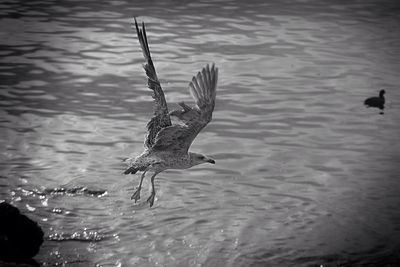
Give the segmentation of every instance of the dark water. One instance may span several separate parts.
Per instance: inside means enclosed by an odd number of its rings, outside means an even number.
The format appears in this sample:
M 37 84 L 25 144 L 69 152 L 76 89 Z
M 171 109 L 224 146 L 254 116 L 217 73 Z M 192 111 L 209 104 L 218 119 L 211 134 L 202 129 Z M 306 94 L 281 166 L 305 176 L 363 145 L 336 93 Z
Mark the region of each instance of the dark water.
M 40 223 L 46 233 L 46 240 L 36 260 L 44 266 L 350 266 L 358 265 L 387 266 L 400 264 L 400 90 L 400 5 L 397 1 L 245 1 L 134 1 L 2 1 L 0 5 L 1 50 L 0 83 L 0 199 L 9 201 Z M 167 171 L 156 178 L 157 195 L 155 205 L 151 210 L 144 201 L 136 204 L 129 199 L 140 176 L 124 176 L 122 158 L 141 153 L 145 127 L 153 107 L 141 65 L 143 60 L 131 23 L 134 15 L 147 23 L 150 48 L 171 109 L 181 100 L 191 101 L 187 88 L 188 80 L 207 63 L 214 61 L 221 71 L 214 120 L 195 141 L 192 150 L 210 155 L 216 159 L 217 165 L 202 165 L 186 171 Z M 387 104 L 383 115 L 376 109 L 363 107 L 364 98 L 377 95 L 380 88 L 386 89 Z M 145 189 L 141 195 L 145 201 L 148 193 Z

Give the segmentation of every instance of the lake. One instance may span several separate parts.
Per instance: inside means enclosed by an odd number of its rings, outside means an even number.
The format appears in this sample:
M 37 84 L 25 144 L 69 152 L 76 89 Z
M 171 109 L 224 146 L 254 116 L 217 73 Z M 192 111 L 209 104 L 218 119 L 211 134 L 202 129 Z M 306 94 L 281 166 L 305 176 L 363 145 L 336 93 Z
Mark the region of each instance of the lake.
M 400 3 L 396 1 L 318 1 L 310 0 L 284 1 L 240 0 L 98 1 L 22 1 L 12 0 L 0 3 L 0 78 L 0 199 L 11 203 L 40 224 L 45 233 L 45 241 L 35 260 L 43 266 L 367 266 L 395 266 L 400 263 L 400 59 Z M 219 69 L 217 100 L 212 121 L 199 135 L 190 149 L 213 157 L 217 163 L 200 165 L 188 170 L 171 170 L 156 176 L 156 201 L 151 209 L 145 201 L 150 193 L 150 180 L 145 178 L 141 201 L 135 203 L 130 198 L 139 182 L 140 174 L 125 176 L 122 159 L 142 153 L 146 125 L 152 114 L 153 104 L 142 66 L 144 61 L 132 22 L 134 17 L 145 22 L 153 60 L 171 110 L 177 108 L 177 102 L 193 103 L 187 86 L 191 78 L 208 63 L 214 62 Z M 380 89 L 386 89 L 385 112 L 362 105 L 366 97 L 377 96 Z

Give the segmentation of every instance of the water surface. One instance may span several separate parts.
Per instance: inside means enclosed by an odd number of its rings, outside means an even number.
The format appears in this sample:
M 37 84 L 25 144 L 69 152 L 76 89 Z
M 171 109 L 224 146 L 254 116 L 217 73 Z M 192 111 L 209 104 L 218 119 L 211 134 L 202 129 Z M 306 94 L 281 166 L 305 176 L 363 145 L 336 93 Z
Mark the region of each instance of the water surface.
M 148 3 L 121 1 L 42 1 L 2 1 L 0 12 L 1 43 L 0 88 L 0 199 L 8 201 L 39 222 L 46 234 L 46 240 L 35 260 L 44 266 L 309 266 L 394 265 L 400 263 L 400 176 L 400 93 L 398 89 L 400 64 L 400 4 L 395 1 L 245 1 L 152 1 Z M 152 113 L 151 97 L 141 65 L 144 61 L 132 26 L 133 15 L 146 22 L 151 52 L 171 110 L 181 100 L 192 103 L 187 87 L 191 77 L 207 63 L 214 62 L 220 69 L 217 102 L 213 120 L 194 142 L 192 150 L 209 155 L 216 159 L 217 165 L 202 165 L 186 171 L 167 171 L 156 178 L 157 199 L 151 210 L 146 202 L 149 184 L 146 179 L 141 201 L 136 204 L 129 199 L 139 181 L 139 175 L 124 176 L 122 159 L 142 152 L 146 124 Z M 386 90 L 387 103 L 383 116 L 377 109 L 363 107 L 364 98 L 376 95 L 382 87 Z

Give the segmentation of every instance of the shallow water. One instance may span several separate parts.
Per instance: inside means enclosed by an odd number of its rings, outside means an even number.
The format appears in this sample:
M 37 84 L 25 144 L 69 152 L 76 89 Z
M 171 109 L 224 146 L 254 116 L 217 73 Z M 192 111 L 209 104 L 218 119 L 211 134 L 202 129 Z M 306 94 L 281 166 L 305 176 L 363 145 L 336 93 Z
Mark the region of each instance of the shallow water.
M 267 1 L 170 1 L 145 3 L 121 1 L 58 1 L 7 1 L 1 3 L 0 130 L 0 200 L 8 200 L 40 224 L 46 233 L 46 240 L 35 260 L 44 266 L 279 266 L 395 265 L 400 263 L 400 166 L 400 93 L 398 89 L 400 64 L 400 4 L 395 1 Z M 186 84 L 208 62 L 215 62 L 220 71 L 216 109 L 212 122 L 197 138 L 191 149 L 215 158 L 217 165 L 201 165 L 185 171 L 167 171 L 156 178 L 156 202 L 151 210 L 145 201 L 150 191 L 142 190 L 142 200 L 136 204 L 129 199 L 139 181 L 139 175 L 124 176 L 122 159 L 142 152 L 145 126 L 152 112 L 151 98 L 142 68 L 143 58 L 131 23 L 134 15 L 146 22 L 151 52 L 171 110 L 179 100 L 191 101 Z M 387 104 L 383 115 L 379 110 L 362 106 L 364 98 L 377 95 L 380 88 L 386 88 Z

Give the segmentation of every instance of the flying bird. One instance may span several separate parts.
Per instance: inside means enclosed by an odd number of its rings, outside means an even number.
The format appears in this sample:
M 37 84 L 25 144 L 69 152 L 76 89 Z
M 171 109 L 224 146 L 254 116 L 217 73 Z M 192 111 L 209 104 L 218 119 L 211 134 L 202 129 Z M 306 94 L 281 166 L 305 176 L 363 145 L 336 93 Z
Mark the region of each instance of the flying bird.
M 144 152 L 135 158 L 130 158 L 126 160 L 129 166 L 123 174 L 134 174 L 139 171 L 143 172 L 138 186 L 131 198 L 136 201 L 140 199 L 140 193 L 146 172 L 150 171 L 154 173 L 151 177 L 151 194 L 147 200 L 152 208 L 156 193 L 154 183 L 155 176 L 165 170 L 170 169 L 187 169 L 199 164 L 206 163 L 216 164 L 213 158 L 199 153 L 189 152 L 189 149 L 193 141 L 199 133 L 211 120 L 215 104 L 218 75 L 218 69 L 214 64 L 205 66 L 196 76 L 194 76 L 189 84 L 189 90 L 193 98 L 196 105 L 192 107 L 183 102 L 177 103 L 183 108 L 169 112 L 165 97 L 152 60 L 149 48 L 144 22 L 140 30 L 135 17 L 135 26 L 138 38 L 145 60 L 144 68 L 147 76 L 147 80 L 148 88 L 152 90 L 152 96 L 154 100 L 154 113 L 147 125 L 147 133 L 144 142 Z M 172 123 L 171 117 L 175 117 L 179 123 Z
M 364 104 L 368 107 L 374 107 L 378 108 L 382 110 L 384 109 L 385 100 L 384 93 L 385 95 L 385 90 L 381 89 L 379 93 L 379 97 L 373 97 L 367 98 L 364 102 Z

